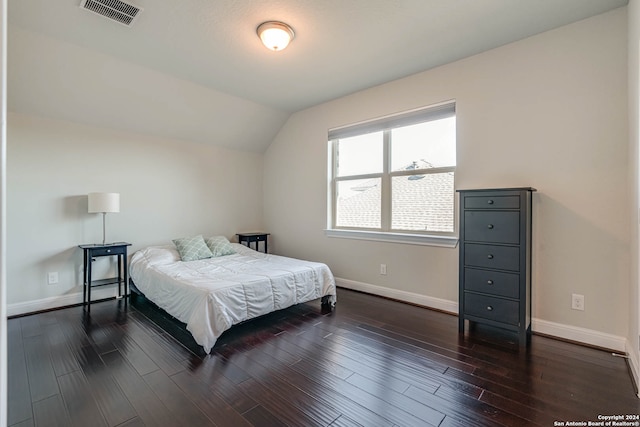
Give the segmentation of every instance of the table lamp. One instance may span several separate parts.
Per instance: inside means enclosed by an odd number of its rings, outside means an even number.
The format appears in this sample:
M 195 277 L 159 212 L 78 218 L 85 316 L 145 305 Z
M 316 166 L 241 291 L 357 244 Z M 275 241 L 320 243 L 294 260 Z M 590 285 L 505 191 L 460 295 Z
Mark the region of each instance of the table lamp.
M 106 213 L 119 213 L 120 209 L 120 193 L 97 193 L 88 193 L 88 213 L 103 213 L 103 237 L 102 244 L 105 245 L 106 239 L 106 230 L 105 223 Z

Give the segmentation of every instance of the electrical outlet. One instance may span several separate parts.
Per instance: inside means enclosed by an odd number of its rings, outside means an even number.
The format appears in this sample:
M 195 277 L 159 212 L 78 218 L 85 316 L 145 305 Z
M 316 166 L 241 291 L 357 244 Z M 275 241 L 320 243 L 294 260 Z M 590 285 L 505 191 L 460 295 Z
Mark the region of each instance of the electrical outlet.
M 48 275 L 48 284 L 50 285 L 59 283 L 59 277 L 58 272 L 49 272 Z
M 578 294 L 572 294 L 572 309 L 577 310 L 584 311 L 585 308 L 584 295 Z
M 386 264 L 380 264 L 380 275 L 386 275 L 387 273 L 387 268 Z

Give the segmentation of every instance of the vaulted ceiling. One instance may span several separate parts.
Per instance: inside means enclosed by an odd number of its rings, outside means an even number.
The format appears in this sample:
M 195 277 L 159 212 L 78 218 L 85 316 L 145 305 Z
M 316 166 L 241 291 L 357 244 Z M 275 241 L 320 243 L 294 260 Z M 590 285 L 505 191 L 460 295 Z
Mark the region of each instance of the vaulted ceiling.
M 144 10 L 130 28 L 79 8 L 80 0 L 9 0 L 8 105 L 10 111 L 68 120 L 254 151 L 264 151 L 291 113 L 354 92 L 438 66 L 625 5 L 627 0 L 230 0 L 130 1 Z M 256 34 L 256 27 L 266 20 L 282 20 L 295 29 L 296 38 L 285 51 L 273 52 L 264 48 Z

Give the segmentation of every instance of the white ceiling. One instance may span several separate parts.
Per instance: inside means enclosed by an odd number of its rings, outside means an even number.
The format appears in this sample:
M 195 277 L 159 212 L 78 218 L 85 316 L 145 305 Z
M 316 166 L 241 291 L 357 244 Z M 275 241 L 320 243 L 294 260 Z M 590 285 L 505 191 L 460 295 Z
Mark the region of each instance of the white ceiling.
M 9 24 L 20 31 L 79 47 L 86 51 L 115 58 L 132 66 L 142 67 L 211 91 L 212 102 L 224 102 L 213 98 L 232 96 L 270 111 L 274 116 L 272 127 L 279 128 L 289 113 L 332 99 L 456 60 L 625 5 L 627 0 L 182 0 L 137 0 L 130 2 L 144 9 L 137 22 L 130 28 L 80 9 L 80 0 L 9 0 Z M 263 48 L 255 32 L 257 25 L 266 20 L 281 20 L 294 27 L 296 38 L 285 51 L 273 52 Z M 11 85 L 27 84 L 19 78 L 42 78 L 10 65 L 12 60 L 19 62 L 18 52 L 12 52 L 10 32 L 9 43 L 9 100 L 17 104 L 30 95 L 16 90 L 11 99 Z M 255 149 L 262 150 L 270 141 L 261 141 Z M 178 129 L 165 132 L 168 136 L 178 136 Z M 205 140 L 196 136 L 187 139 Z

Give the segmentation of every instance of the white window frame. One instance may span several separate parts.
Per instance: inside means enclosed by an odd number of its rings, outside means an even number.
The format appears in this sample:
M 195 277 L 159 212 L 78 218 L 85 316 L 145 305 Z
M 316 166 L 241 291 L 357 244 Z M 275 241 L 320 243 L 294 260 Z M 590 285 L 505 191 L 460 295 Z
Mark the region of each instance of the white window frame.
M 328 134 L 329 148 L 328 157 L 330 161 L 328 172 L 329 183 L 328 188 L 328 197 L 327 228 L 324 232 L 328 237 L 332 237 L 447 247 L 456 247 L 458 240 L 458 212 L 457 199 L 454 192 L 453 232 L 392 230 L 391 225 L 392 198 L 391 191 L 391 181 L 393 177 L 402 176 L 435 174 L 453 172 L 455 184 L 455 166 L 412 170 L 390 171 L 390 135 L 392 129 L 444 118 L 455 116 L 455 101 L 448 101 L 443 103 L 431 106 L 329 130 Z M 381 178 L 381 199 L 381 229 L 374 229 L 339 227 L 335 226 L 337 211 L 336 195 L 338 182 L 374 178 Z M 338 151 L 337 140 L 369 133 L 383 131 L 383 171 L 379 173 L 343 176 L 339 178 L 337 161 Z

